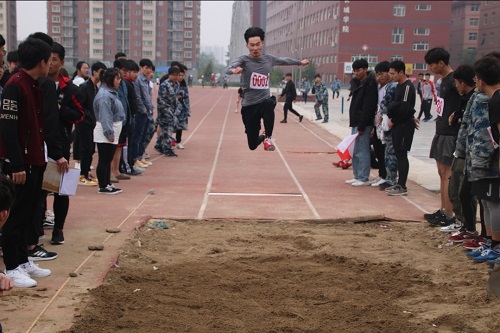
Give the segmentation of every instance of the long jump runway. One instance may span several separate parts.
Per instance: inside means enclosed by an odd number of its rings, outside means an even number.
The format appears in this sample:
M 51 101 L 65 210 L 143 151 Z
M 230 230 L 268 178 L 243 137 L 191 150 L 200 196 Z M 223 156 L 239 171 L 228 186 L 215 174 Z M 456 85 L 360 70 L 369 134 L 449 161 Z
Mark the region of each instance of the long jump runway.
M 274 132 L 276 152 L 265 152 L 261 144 L 255 151 L 249 151 L 239 110 L 235 113 L 237 91 L 232 89 L 192 87 L 190 91 L 192 115 L 189 121 L 189 130 L 183 133 L 184 150 L 177 150 L 178 158 L 163 157 L 153 149 L 155 137 L 147 150 L 153 163 L 143 175 L 116 184 L 125 191 L 117 196 L 98 196 L 96 188 L 78 187 L 77 196 L 70 198 L 70 209 L 65 228 L 65 245 L 55 247 L 50 245 L 50 232 L 46 231 L 47 239 L 42 241 L 47 249 L 58 252 L 59 256 L 56 260 L 40 263 L 40 267 L 52 269 L 52 277 L 38 279 L 38 287 L 30 289 L 13 289 L 0 299 L 0 320 L 6 332 L 53 332 L 70 327 L 71 321 L 78 314 L 87 295 L 86 289 L 98 287 L 110 267 L 119 266 L 118 251 L 133 230 L 150 217 L 166 219 L 191 219 L 198 220 L 213 219 L 320 220 L 385 214 L 389 218 L 420 221 L 423 213 L 437 207 L 438 196 L 410 182 L 408 197 L 389 197 L 376 188 L 368 187 L 354 188 L 343 181 L 352 178 L 352 169 L 342 170 L 331 165 L 339 157 L 333 152 L 340 139 L 305 118 L 301 124 L 294 115 L 288 115 L 288 124 L 281 124 L 282 108 L 277 105 Z M 87 247 L 94 244 L 104 244 L 104 252 L 89 251 Z M 123 230 L 117 234 L 106 234 L 106 228 L 117 228 Z M 77 278 L 69 277 L 69 273 L 76 273 Z M 376 177 L 376 169 L 371 174 Z

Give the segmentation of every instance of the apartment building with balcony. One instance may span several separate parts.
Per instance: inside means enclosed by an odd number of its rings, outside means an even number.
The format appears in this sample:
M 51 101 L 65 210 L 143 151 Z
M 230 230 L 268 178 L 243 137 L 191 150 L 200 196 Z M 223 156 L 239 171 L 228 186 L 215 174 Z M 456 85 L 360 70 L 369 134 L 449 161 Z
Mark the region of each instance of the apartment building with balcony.
M 423 57 L 428 49 L 439 46 L 449 49 L 450 43 L 450 25 L 452 2 L 447 1 L 274 1 L 267 1 L 266 40 L 266 53 L 300 59 L 305 58 L 312 60 L 316 67 L 316 71 L 322 75 L 325 82 L 330 82 L 337 76 L 344 82 L 349 82 L 352 71 L 351 64 L 357 59 L 366 58 L 371 66 L 383 60 L 391 61 L 401 58 L 407 65 L 407 73 L 414 77 L 419 73 L 428 71 Z
M 499 52 L 500 38 L 500 18 L 496 17 L 500 15 L 500 2 L 496 1 L 481 1 L 480 9 L 478 49 L 477 58 L 481 57 L 490 52 L 494 51 Z
M 66 48 L 67 66 L 75 65 L 81 59 L 89 62 L 102 61 L 109 65 L 113 63 L 116 52 L 124 52 L 128 58 L 138 61 L 143 58 L 150 58 L 157 67 L 169 65 L 171 61 L 177 60 L 183 63 L 190 69 L 196 66 L 196 60 L 200 50 L 200 25 L 201 5 L 200 1 L 47 1 L 48 33 Z
M 451 28 L 450 35 L 450 63 L 453 68 L 463 63 L 473 63 L 476 58 L 479 36 L 480 6 L 480 1 L 453 1 L 452 6 Z

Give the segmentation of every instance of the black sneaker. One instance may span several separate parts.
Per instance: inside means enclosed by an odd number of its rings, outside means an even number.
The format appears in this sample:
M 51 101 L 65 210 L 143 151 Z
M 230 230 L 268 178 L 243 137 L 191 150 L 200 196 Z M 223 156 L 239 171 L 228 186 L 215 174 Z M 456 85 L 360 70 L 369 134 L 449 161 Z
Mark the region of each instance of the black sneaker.
M 98 194 L 105 194 L 112 195 L 117 194 L 123 192 L 121 189 L 116 188 L 112 185 L 109 185 L 104 188 L 100 188 L 98 191 Z
M 440 209 L 435 212 L 430 214 L 424 214 L 424 218 L 430 223 L 432 223 L 442 218 L 444 215 L 441 210 L 442 209 Z
M 443 213 L 443 216 L 438 219 L 431 222 L 429 222 L 431 227 L 445 227 L 450 225 L 456 223 L 456 221 L 455 217 L 453 217 L 450 219 L 448 219 Z
M 49 220 L 45 219 L 43 222 L 43 228 L 46 229 L 53 229 L 54 227 L 55 222 L 53 220 Z
M 177 154 L 172 151 L 174 150 L 168 149 L 164 154 L 168 157 L 178 157 L 178 155 Z
M 28 250 L 28 259 L 32 261 L 44 261 L 53 260 L 57 258 L 57 253 L 54 252 L 50 252 L 46 250 L 40 245 L 36 245 L 33 250 Z
M 64 238 L 63 231 L 59 229 L 54 229 L 52 233 L 52 237 L 51 242 L 52 245 L 59 245 L 64 244 Z

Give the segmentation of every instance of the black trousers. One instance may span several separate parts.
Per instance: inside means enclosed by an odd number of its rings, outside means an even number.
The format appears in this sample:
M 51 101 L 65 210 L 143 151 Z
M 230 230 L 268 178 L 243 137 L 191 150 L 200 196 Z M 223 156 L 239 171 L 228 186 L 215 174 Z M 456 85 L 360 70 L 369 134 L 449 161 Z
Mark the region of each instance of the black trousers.
M 476 223 L 477 205 L 477 201 L 475 197 L 472 193 L 472 183 L 468 181 L 465 175 L 460 189 L 460 200 L 462 208 L 463 224 L 467 231 L 476 231 Z
M 2 236 L 3 259 L 7 270 L 12 270 L 28 261 L 27 237 L 36 234 L 38 239 L 38 225 L 34 223 L 34 218 L 40 194 L 45 166 L 37 166 L 25 165 L 26 175 L 26 181 L 24 185 L 16 185 L 16 197 L 8 219 L 2 228 L 3 238 Z M 11 175 L 8 163 L 4 163 L 4 173 Z
M 183 130 L 176 130 L 176 143 L 181 143 L 182 138 L 182 134 Z
M 74 153 L 75 160 L 76 158 L 75 150 L 78 146 L 78 151 L 80 158 L 81 164 L 81 168 L 80 175 L 87 177 L 90 171 L 90 167 L 92 163 L 92 156 L 95 152 L 95 144 L 93 140 L 93 128 L 84 124 L 80 124 L 76 126 L 75 134 Z
M 111 184 L 110 177 L 111 167 L 110 165 L 113 159 L 117 145 L 110 143 L 97 143 L 98 153 L 98 158 L 99 158 L 96 170 L 96 174 L 98 179 L 99 188 L 104 188 Z
M 294 114 L 299 117 L 300 117 L 300 115 L 297 111 L 293 109 L 293 105 L 292 101 L 285 101 L 283 109 L 284 115 L 284 120 L 287 120 L 287 115 L 288 111 L 292 112 Z
M 377 133 L 375 128 L 374 132 L 374 136 L 372 138 L 372 144 L 374 148 L 375 156 L 377 160 L 378 164 L 378 174 L 380 178 L 386 179 L 387 175 L 387 172 L 385 164 L 385 144 L 383 144 L 381 140 L 378 138 Z
M 406 150 L 395 150 L 395 155 L 397 160 L 398 168 L 399 179 L 398 180 L 398 184 L 404 188 L 406 188 L 406 184 L 408 176 L 409 171 L 409 167 L 408 154 Z
M 423 110 L 425 117 L 425 118 L 430 119 L 431 117 L 431 113 L 432 101 L 433 101 L 432 99 L 424 100 L 426 99 L 422 100 L 421 112 L 420 112 L 419 117 L 419 119 Z
M 276 105 L 276 98 L 273 96 L 264 101 L 253 105 L 243 106 L 241 110 L 243 122 L 245 126 L 245 132 L 247 135 L 248 145 L 251 150 L 255 150 L 265 138 L 264 136 L 260 135 L 261 123 L 261 119 L 263 120 L 266 137 L 272 136 L 273 128 L 274 128 L 275 114 L 274 109 Z

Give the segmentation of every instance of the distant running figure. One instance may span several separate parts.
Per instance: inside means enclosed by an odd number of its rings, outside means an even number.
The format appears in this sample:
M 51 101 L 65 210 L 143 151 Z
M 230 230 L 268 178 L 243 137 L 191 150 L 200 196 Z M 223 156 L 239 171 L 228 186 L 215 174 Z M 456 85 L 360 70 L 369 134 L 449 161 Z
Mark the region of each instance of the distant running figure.
M 264 149 L 268 151 L 274 151 L 275 147 L 272 140 L 272 135 L 275 117 L 274 110 L 276 103 L 276 98 L 270 94 L 270 88 L 269 81 L 272 68 L 277 65 L 295 65 L 308 66 L 309 60 L 305 59 L 301 61 L 286 57 L 280 58 L 267 54 L 263 54 L 262 50 L 264 46 L 265 33 L 261 28 L 255 27 L 248 28 L 244 35 L 250 54 L 241 56 L 235 60 L 226 68 L 225 73 L 229 75 L 242 73 L 242 80 L 245 92 L 243 97 L 241 113 L 248 141 L 248 145 L 251 150 L 255 150 L 264 141 Z M 259 134 L 261 127 L 261 119 L 263 119 L 265 132 Z

